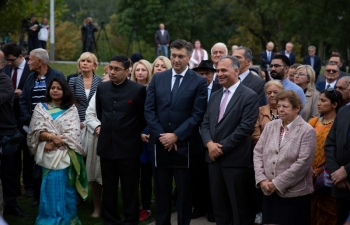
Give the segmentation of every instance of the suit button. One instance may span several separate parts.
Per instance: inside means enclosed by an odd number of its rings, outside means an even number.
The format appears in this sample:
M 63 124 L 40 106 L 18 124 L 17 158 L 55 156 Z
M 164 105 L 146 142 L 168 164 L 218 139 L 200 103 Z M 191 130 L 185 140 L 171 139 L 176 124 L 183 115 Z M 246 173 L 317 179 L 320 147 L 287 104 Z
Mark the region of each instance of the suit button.
M 275 164 L 275 162 L 272 163 Z
M 276 154 L 278 154 L 278 151 L 276 151 Z
M 274 175 L 274 172 L 272 172 L 272 175 Z
M 168 124 L 171 125 L 171 123 Z

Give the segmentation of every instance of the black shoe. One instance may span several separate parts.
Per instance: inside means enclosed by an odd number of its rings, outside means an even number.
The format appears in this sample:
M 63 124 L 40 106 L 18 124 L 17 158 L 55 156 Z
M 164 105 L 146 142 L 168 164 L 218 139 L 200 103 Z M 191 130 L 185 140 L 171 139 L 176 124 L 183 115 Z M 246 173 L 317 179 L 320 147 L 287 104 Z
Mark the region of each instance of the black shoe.
M 39 201 L 35 200 L 28 206 L 35 208 L 33 207 L 37 207 L 39 205 Z
M 206 214 L 207 213 L 194 211 L 192 213 L 192 219 L 196 219 L 200 217 L 204 217 Z
M 215 222 L 215 219 L 213 214 L 207 214 L 207 221 L 210 222 Z
M 27 217 L 30 216 L 23 211 L 17 206 L 9 207 L 10 206 L 6 207 L 5 208 L 4 213 L 10 215 L 18 217 Z
M 29 189 L 27 191 L 26 189 L 25 196 L 25 197 L 29 198 L 33 196 L 34 194 L 33 195 L 33 190 Z

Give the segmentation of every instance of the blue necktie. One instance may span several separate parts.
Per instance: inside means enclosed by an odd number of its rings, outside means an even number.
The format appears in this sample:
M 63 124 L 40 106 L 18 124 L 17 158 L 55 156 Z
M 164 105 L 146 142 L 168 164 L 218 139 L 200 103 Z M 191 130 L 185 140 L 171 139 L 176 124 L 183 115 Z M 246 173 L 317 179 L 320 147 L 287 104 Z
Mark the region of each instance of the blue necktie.
M 209 102 L 210 96 L 211 94 L 211 90 L 213 89 L 208 88 L 207 92 L 208 90 L 208 97 L 207 101 Z
M 176 95 L 177 95 L 180 83 L 180 79 L 182 78 L 182 75 L 175 75 L 176 79 L 172 89 L 171 101 L 173 102 L 174 99 L 175 101 Z

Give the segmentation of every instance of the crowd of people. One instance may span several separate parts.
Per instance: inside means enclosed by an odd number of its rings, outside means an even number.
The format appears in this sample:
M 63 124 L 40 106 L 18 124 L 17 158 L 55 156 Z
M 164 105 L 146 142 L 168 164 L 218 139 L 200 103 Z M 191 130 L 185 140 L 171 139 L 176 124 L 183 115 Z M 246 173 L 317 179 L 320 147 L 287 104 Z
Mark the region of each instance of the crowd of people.
M 308 224 L 345 224 L 350 212 L 350 154 L 348 150 L 350 145 L 350 75 L 340 72 L 343 63 L 339 53 L 333 52 L 322 74 L 319 58 L 315 55 L 316 47 L 310 46 L 302 64 L 296 64 L 292 43 L 286 43 L 286 50 L 276 53 L 272 42 L 267 43 L 266 50 L 260 53 L 260 68 L 253 67 L 251 50 L 243 46 L 233 46 L 230 56 L 225 43 L 215 43 L 208 54 L 198 39 L 193 44 L 179 38 L 170 44 L 169 57 L 159 56 L 152 62 L 142 59 L 134 61 L 123 55 L 113 55 L 101 76 L 95 73 L 100 62 L 92 52 L 83 52 L 77 61 L 78 72 L 66 78 L 61 72 L 50 67 L 48 53 L 44 48 L 33 49 L 26 60 L 16 43 L 5 44 L 0 51 L 1 72 L 0 77 L 0 108 L 1 180 L 5 214 L 23 217 L 29 216 L 17 205 L 16 197 L 21 194 L 21 173 L 23 178 L 24 196 L 34 197 L 31 207 L 38 207 L 37 224 L 81 224 L 77 214 L 77 204 L 87 198 L 90 190 L 93 203 L 91 218 L 102 217 L 104 224 L 137 224 L 155 214 L 156 225 L 170 224 L 173 203 L 176 207 L 178 224 L 189 225 L 191 220 L 205 216 L 208 221 L 221 225 L 240 224 L 279 224 L 283 225 Z M 160 41 L 158 47 L 163 54 L 167 54 L 168 43 Z M 153 192 L 155 196 L 155 212 L 151 211 Z M 158 36 L 166 34 L 162 23 Z M 122 208 L 117 207 L 120 198 L 122 202 Z M 0 201 L 0 213 L 4 209 Z M 119 197 L 118 186 L 122 190 Z

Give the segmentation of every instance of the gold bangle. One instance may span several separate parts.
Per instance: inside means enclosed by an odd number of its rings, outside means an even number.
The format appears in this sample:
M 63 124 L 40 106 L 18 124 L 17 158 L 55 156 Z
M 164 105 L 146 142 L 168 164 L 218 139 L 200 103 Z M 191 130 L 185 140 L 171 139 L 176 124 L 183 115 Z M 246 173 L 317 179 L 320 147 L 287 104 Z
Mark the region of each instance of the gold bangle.
M 49 142 L 54 148 L 55 146 L 55 145 L 53 141 Z
M 47 141 L 51 141 L 52 139 L 51 140 L 52 133 L 49 133 L 47 136 Z

